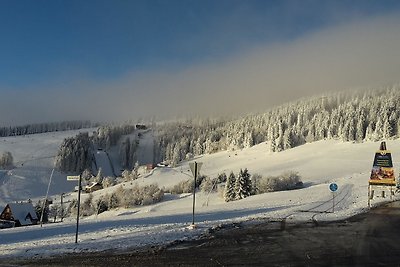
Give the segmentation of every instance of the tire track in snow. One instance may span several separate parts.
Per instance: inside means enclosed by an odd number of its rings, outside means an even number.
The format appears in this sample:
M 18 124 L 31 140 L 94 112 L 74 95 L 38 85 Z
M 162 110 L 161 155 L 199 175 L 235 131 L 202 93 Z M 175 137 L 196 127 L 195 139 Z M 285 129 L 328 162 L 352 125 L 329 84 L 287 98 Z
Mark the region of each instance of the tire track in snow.
M 281 229 L 285 229 L 285 226 L 288 219 L 302 218 L 308 220 L 318 226 L 318 222 L 315 218 L 318 214 L 325 213 L 331 213 L 333 212 L 332 208 L 335 208 L 339 206 L 346 200 L 350 197 L 352 191 L 353 185 L 351 184 L 344 184 L 341 188 L 333 197 L 334 198 L 325 199 L 321 201 L 317 204 L 312 204 L 314 203 L 309 204 L 307 208 L 296 211 L 282 218 L 281 223 Z M 332 203 L 334 199 L 334 207 Z
M 347 184 L 343 186 L 343 188 L 336 194 L 334 194 L 333 198 L 329 198 L 329 199 L 319 204 L 307 209 L 299 210 L 302 212 L 312 212 L 323 213 L 327 212 L 332 209 L 332 201 L 336 202 L 335 203 L 335 207 L 339 205 L 341 203 L 346 199 L 348 198 L 353 187 L 353 185 L 351 184 Z

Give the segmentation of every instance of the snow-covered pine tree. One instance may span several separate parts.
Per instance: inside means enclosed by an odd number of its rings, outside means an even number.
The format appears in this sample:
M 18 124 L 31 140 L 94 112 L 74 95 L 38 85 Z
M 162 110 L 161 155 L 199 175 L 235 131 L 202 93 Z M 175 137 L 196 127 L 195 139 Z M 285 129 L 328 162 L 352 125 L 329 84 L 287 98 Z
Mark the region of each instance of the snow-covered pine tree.
M 227 202 L 235 200 L 236 196 L 235 191 L 235 186 L 236 178 L 233 172 L 231 172 L 229 176 L 227 178 L 225 185 L 224 194 L 224 198 L 225 202 Z
M 81 175 L 82 179 L 87 183 L 91 180 L 93 176 L 91 170 L 88 168 L 84 170 Z
M 140 166 L 138 161 L 137 160 L 134 164 L 134 165 L 131 175 L 131 179 L 133 180 L 137 179 L 139 175 L 138 170 L 139 172 L 139 168 Z
M 391 124 L 388 119 L 386 119 L 384 120 L 383 129 L 383 138 L 386 139 L 391 138 L 389 137 L 393 136 L 393 128 Z
M 0 157 L 0 168 L 9 168 L 13 166 L 13 157 L 11 153 L 12 152 L 6 151 Z
M 103 172 L 101 167 L 100 167 L 96 176 L 95 178 L 94 176 L 94 182 L 102 183 L 104 177 Z
M 55 160 L 56 167 L 61 171 L 81 172 L 87 168 L 91 168 L 92 162 L 92 144 L 89 137 L 88 132 L 84 133 L 80 133 L 75 137 L 66 138 L 61 145 Z
M 121 174 L 122 177 L 124 181 L 128 181 L 131 180 L 131 171 L 125 169 Z
M 250 175 L 248 172 L 247 168 L 244 170 L 240 169 L 239 175 L 235 182 L 235 197 L 237 200 L 245 198 L 251 195 L 251 184 Z

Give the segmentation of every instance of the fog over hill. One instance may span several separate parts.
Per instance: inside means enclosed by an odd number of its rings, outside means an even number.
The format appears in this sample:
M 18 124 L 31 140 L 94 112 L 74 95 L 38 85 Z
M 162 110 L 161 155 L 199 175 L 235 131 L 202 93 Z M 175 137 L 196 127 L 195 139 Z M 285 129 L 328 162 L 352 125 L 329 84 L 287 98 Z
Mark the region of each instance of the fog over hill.
M 84 117 L 93 121 L 120 121 L 138 118 L 155 116 L 162 119 L 189 114 L 199 114 L 204 115 L 241 113 L 268 108 L 303 97 L 331 91 L 341 91 L 348 88 L 365 87 L 374 87 L 399 82 L 400 58 L 398 51 L 400 44 L 400 16 L 396 13 L 364 18 L 355 18 L 349 22 L 328 27 L 293 40 L 243 48 L 235 54 L 215 59 L 209 58 L 199 63 L 184 67 L 172 63 L 158 69 L 127 72 L 117 79 L 99 82 L 88 77 L 70 78 L 65 83 L 33 85 L 31 90 L 4 90 L 0 102 L 0 112 L 7 115 L 1 117 L 0 125 L 20 124 L 47 121 L 53 121 L 77 119 Z M 18 109 L 14 108 L 18 102 Z
M 327 94 L 291 102 L 272 109 L 264 113 L 251 114 L 237 118 L 225 119 L 209 119 L 189 120 L 182 122 L 163 124 L 158 129 L 158 160 L 166 159 L 176 164 L 181 160 L 197 155 L 216 152 L 222 150 L 234 150 L 247 148 L 268 140 L 271 151 L 277 152 L 292 148 L 303 144 L 325 139 L 338 139 L 344 141 L 353 141 L 357 142 L 393 139 L 400 137 L 400 88 L 398 84 L 369 90 L 363 89 Z

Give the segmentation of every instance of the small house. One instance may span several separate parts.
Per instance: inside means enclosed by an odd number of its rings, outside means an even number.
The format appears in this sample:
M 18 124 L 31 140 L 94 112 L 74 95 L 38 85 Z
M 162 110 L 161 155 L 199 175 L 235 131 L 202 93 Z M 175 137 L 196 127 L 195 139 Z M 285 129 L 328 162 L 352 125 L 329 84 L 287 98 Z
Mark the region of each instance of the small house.
M 10 203 L 6 205 L 6 206 L 0 215 L 0 220 L 9 221 L 10 221 L 14 222 L 16 227 L 20 226 L 24 226 L 37 224 L 39 220 L 32 204 L 33 203 L 27 202 L 21 202 L 19 203 Z
M 91 184 L 85 187 L 85 192 L 87 193 L 91 193 L 98 190 L 103 189 L 103 187 L 101 183 L 96 182 L 92 182 Z
M 155 168 L 157 166 L 155 164 L 151 163 L 150 164 L 146 164 L 146 170 L 149 172 Z

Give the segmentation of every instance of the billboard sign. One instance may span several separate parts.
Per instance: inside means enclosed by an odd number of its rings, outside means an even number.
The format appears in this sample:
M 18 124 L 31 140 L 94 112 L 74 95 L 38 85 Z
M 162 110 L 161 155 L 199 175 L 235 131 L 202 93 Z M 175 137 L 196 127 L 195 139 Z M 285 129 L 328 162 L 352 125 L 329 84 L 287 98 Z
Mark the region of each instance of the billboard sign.
M 369 184 L 376 185 L 396 185 L 395 176 L 392 159 L 390 151 L 385 149 L 386 150 L 380 150 L 375 153 L 375 155 L 373 165 L 369 182 Z M 382 144 L 381 147 L 382 149 Z

